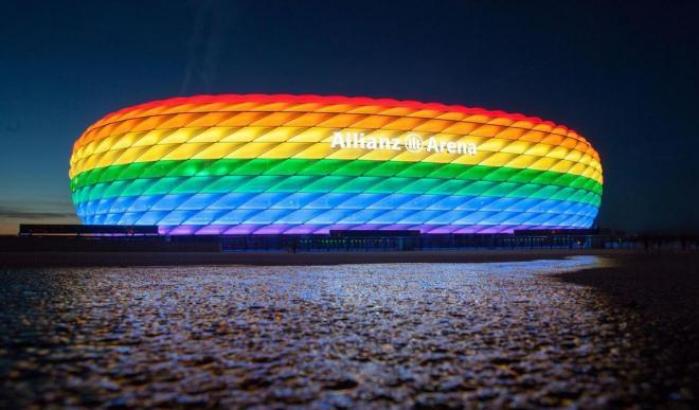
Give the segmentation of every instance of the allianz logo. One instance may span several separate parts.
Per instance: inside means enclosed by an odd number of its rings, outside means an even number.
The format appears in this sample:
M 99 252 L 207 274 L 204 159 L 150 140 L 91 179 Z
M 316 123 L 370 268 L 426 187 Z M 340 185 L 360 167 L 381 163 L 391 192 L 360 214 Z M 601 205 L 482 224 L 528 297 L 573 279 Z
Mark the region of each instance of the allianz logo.
M 392 150 L 395 151 L 423 152 L 444 153 L 466 155 L 477 155 L 477 146 L 473 143 L 447 141 L 441 140 L 433 136 L 426 139 L 415 133 L 408 133 L 401 137 L 396 137 L 392 138 L 367 136 L 362 132 L 356 132 L 334 131 L 331 141 L 331 148 L 338 149 Z

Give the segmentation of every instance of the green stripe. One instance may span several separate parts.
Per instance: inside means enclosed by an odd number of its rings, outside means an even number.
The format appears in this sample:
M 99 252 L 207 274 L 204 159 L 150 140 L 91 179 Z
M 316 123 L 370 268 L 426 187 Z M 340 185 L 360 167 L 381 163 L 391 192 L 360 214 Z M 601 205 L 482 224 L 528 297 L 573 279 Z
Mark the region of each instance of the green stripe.
M 600 196 L 593 192 L 578 188 L 528 183 L 462 180 L 450 180 L 430 178 L 387 177 L 365 176 L 352 177 L 346 176 L 306 176 L 292 175 L 286 176 L 262 175 L 260 176 L 208 176 L 145 178 L 104 182 L 93 185 L 85 186 L 73 192 L 73 199 L 76 203 L 120 196 L 161 195 L 170 194 L 221 193 L 236 192 L 257 193 L 266 192 L 373 193 L 389 194 L 393 193 L 412 194 L 511 197 L 550 199 L 587 203 L 598 207 L 600 203 Z
M 109 183 L 102 183 L 79 189 L 72 194 L 75 203 L 121 196 L 141 196 L 150 195 L 212 193 L 224 194 L 230 192 L 260 193 L 265 192 L 374 193 L 389 194 L 395 193 L 414 194 L 498 197 L 511 197 L 549 199 L 584 203 L 599 206 L 601 197 L 594 193 L 564 187 L 509 183 L 498 183 L 490 181 L 450 181 L 427 179 L 409 181 L 389 179 L 379 181 L 362 177 L 353 180 L 346 177 L 328 177 L 306 185 L 307 177 L 222 177 L 218 180 L 211 177 L 196 177 L 188 178 L 168 177 L 155 181 L 151 179 L 126 180 Z M 367 188 L 367 183 L 373 185 Z
M 140 162 L 96 168 L 79 174 L 71 180 L 71 189 L 75 191 L 85 186 L 114 181 L 148 178 L 206 176 L 286 176 L 290 175 L 307 176 L 346 176 L 428 178 L 458 180 L 529 183 L 547 185 L 554 185 L 586 190 L 601 196 L 603 185 L 592 179 L 578 175 L 548 171 L 477 165 L 454 164 L 450 163 L 321 159 L 317 160 L 297 159 L 235 159 L 201 160 L 192 159 L 183 161 L 170 161 Z

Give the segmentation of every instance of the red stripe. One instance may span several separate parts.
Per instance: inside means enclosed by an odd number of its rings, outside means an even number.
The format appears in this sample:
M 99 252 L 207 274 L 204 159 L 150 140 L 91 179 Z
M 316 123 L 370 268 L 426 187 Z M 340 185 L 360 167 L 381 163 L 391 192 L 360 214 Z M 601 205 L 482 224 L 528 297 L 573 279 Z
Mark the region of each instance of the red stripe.
M 510 113 L 498 110 L 492 110 L 476 107 L 467 107 L 459 105 L 447 105 L 439 103 L 427 103 L 411 100 L 399 100 L 387 98 L 354 97 L 338 96 L 324 96 L 308 94 L 299 95 L 283 94 L 220 94 L 218 95 L 199 95 L 188 97 L 176 97 L 148 102 L 124 108 L 106 115 L 104 119 L 116 115 L 122 115 L 133 110 L 148 109 L 165 105 L 170 106 L 186 104 L 233 103 L 253 102 L 262 103 L 282 102 L 287 103 L 347 104 L 360 106 L 365 105 L 374 105 L 390 107 L 404 107 L 417 110 L 426 109 L 442 112 L 457 112 L 470 115 L 483 115 L 491 117 L 503 117 L 515 121 L 527 121 L 538 124 L 544 124 L 554 127 L 568 128 L 537 117 L 526 116 L 519 113 Z

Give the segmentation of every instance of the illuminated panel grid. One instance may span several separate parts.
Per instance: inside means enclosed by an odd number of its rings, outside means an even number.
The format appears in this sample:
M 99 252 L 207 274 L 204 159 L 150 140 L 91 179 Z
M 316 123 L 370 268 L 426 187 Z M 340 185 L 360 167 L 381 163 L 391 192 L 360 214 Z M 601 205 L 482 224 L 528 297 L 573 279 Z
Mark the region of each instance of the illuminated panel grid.
M 75 143 L 70 162 L 71 191 L 78 216 L 85 224 L 158 224 L 163 234 L 324 233 L 331 229 L 418 229 L 425 233 L 497 233 L 521 229 L 590 228 L 600 205 L 603 180 L 599 155 L 583 137 L 568 128 L 538 118 L 481 109 L 385 99 L 281 95 L 207 95 L 150 102 L 111 113 L 88 128 Z M 347 134 L 362 133 L 367 137 L 401 139 L 409 135 L 475 145 L 475 155 L 440 152 L 332 147 L 331 141 L 335 132 Z

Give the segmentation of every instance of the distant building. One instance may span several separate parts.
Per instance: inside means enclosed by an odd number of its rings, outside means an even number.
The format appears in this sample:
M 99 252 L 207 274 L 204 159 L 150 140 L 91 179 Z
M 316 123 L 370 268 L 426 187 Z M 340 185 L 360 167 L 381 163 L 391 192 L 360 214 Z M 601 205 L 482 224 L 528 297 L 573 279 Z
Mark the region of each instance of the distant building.
M 563 126 L 533 117 L 481 109 L 385 99 L 280 95 L 215 95 L 168 99 L 138 105 L 109 114 L 92 125 L 76 140 L 70 162 L 72 198 L 82 223 L 94 225 L 156 225 L 165 234 L 326 234 L 333 230 L 412 230 L 434 234 L 512 233 L 516 230 L 591 228 L 599 210 L 603 178 L 599 155 L 585 138 Z

